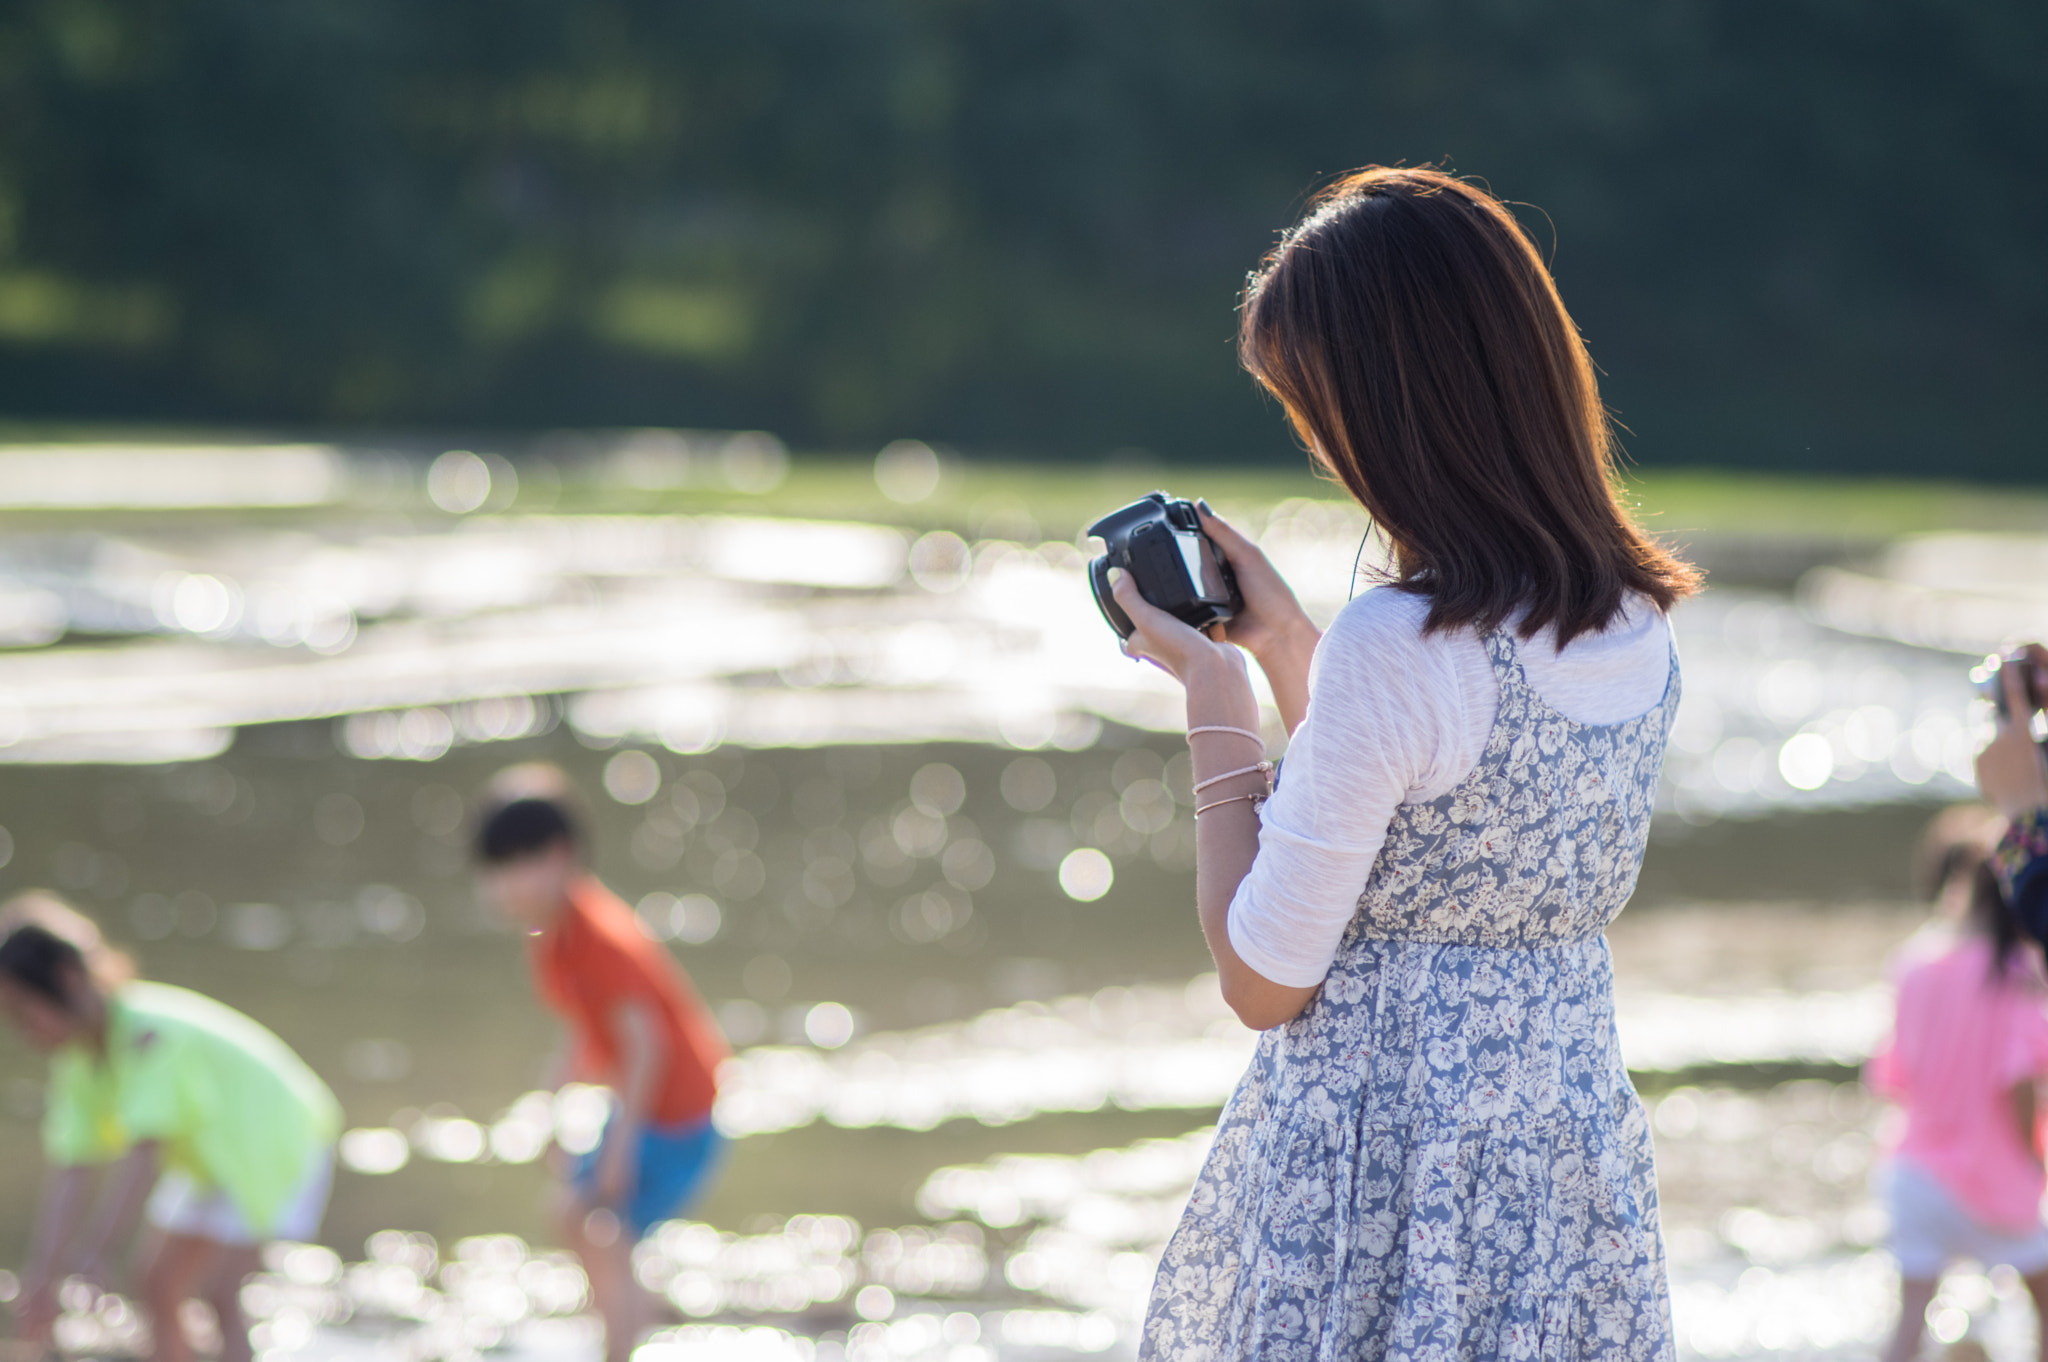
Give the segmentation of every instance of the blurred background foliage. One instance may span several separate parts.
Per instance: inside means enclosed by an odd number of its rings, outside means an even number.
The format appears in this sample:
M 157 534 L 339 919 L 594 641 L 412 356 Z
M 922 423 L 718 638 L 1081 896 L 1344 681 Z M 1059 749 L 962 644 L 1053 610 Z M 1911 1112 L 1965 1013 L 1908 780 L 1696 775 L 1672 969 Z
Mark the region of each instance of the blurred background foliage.
M 0 411 L 13 418 L 250 422 L 299 427 L 673 425 L 772 428 L 802 446 L 860 448 L 908 434 L 1011 455 L 1090 456 L 1137 446 L 1171 458 L 1298 459 L 1231 357 L 1234 289 L 1315 183 L 1356 163 L 1447 160 L 1516 201 L 1547 246 L 1640 462 L 2036 477 L 2048 392 L 2048 269 L 2043 262 L 2048 6 L 1923 0 L 1261 0 L 753 0 L 740 5 L 591 0 L 18 0 L 0 8 Z

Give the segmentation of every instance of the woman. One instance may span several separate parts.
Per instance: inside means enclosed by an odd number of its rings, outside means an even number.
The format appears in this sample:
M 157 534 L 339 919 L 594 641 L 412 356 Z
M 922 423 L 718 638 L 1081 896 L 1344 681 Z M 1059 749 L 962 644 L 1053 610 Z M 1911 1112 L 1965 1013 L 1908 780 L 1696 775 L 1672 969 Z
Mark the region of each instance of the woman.
M 183 1301 L 197 1295 L 212 1305 L 220 1325 L 222 1362 L 246 1362 L 252 1351 L 239 1304 L 240 1282 L 257 1267 L 266 1240 L 312 1238 L 328 1196 L 339 1110 L 327 1088 L 282 1041 L 252 1019 L 184 988 L 135 981 L 127 959 L 107 947 L 94 924 L 53 897 L 36 891 L 0 907 L 0 1008 L 28 1043 L 51 1055 L 51 1079 L 43 1135 L 52 1170 L 15 1307 L 26 1339 L 47 1342 L 57 1313 L 56 1286 L 69 1274 L 105 1282 L 110 1261 L 140 1214 L 154 1229 L 139 1279 L 158 1362 L 184 1362 L 193 1355 L 179 1316 Z M 97 1208 L 87 1206 L 94 1170 L 106 1166 Z
M 1206 526 L 1234 567 L 1247 605 L 1222 638 L 1204 636 L 1144 602 L 1126 575 L 1115 591 L 1139 629 L 1125 646 L 1183 681 L 1198 794 L 1198 909 L 1228 1001 L 1263 1037 L 1156 1277 L 1143 1356 L 1160 1359 L 1670 1358 L 1674 1353 L 1648 1127 L 1617 1050 L 1605 926 L 1628 899 L 1642 856 L 1679 679 L 1665 613 L 1698 576 L 1631 525 L 1613 490 L 1612 442 L 1588 357 L 1533 246 L 1501 204 L 1467 183 L 1431 170 L 1368 168 L 1335 184 L 1285 237 L 1245 292 L 1240 355 L 1317 459 L 1363 505 L 1395 554 L 1391 580 L 1348 605 L 1321 640 L 1285 584 L 1249 540 L 1205 512 Z M 1292 736 L 1285 779 L 1267 802 L 1255 699 L 1233 643 L 1259 659 Z

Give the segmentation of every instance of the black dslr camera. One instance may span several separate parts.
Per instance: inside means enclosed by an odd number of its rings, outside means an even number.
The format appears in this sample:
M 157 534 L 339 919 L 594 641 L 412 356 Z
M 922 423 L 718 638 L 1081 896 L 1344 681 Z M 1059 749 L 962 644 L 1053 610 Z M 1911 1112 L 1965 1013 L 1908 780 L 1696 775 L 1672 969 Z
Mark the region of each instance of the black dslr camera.
M 1144 599 L 1198 629 L 1234 618 L 1244 603 L 1230 567 L 1201 528 L 1195 505 L 1159 491 L 1101 518 L 1087 529 L 1089 534 L 1103 540 L 1106 551 L 1089 564 L 1090 584 L 1103 616 L 1121 638 L 1129 639 L 1136 627 L 1114 599 L 1109 578 L 1110 568 L 1121 568 L 1131 573 Z

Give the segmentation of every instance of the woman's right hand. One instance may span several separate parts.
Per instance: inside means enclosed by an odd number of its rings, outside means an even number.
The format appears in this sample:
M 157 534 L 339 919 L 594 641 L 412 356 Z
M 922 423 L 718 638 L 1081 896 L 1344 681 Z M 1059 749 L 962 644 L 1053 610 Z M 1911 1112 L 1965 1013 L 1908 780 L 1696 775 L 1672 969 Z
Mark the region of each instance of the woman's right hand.
M 1260 548 L 1218 516 L 1202 501 L 1196 503 L 1203 527 L 1231 567 L 1244 601 L 1244 610 L 1224 627 L 1224 638 L 1254 655 L 1268 680 L 1285 729 L 1290 736 L 1305 718 L 1309 701 L 1308 674 L 1320 634 L 1287 583 Z
M 2011 820 L 2048 806 L 2048 764 L 2044 764 L 2043 751 L 2031 734 L 2036 707 L 2028 698 L 2029 679 L 2035 696 L 2044 693 L 2043 679 L 2048 679 L 2048 649 L 2035 642 L 2023 649 L 2022 660 L 2002 665 L 1998 671 L 2006 702 L 2004 714 L 1990 743 L 1977 755 L 1975 767 L 1981 797 Z
M 1203 528 L 1230 566 L 1244 601 L 1244 610 L 1225 626 L 1225 638 L 1254 655 L 1262 664 L 1292 649 L 1304 648 L 1311 653 L 1319 634 L 1284 578 L 1256 544 L 1216 514 L 1202 501 L 1196 503 Z

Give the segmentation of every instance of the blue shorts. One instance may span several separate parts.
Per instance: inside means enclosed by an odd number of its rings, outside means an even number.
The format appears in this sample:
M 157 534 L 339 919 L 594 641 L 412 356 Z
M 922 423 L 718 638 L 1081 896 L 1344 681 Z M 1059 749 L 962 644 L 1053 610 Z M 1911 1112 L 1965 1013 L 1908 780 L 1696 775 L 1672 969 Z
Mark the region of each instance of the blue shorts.
M 640 1135 L 634 1182 L 621 1212 L 636 1240 L 661 1221 L 683 1215 L 704 1190 L 723 1155 L 726 1142 L 708 1116 L 696 1122 L 672 1127 L 646 1127 Z M 594 1200 L 598 1157 L 605 1144 L 602 1140 L 597 1148 L 577 1159 L 570 1184 L 587 1200 Z

